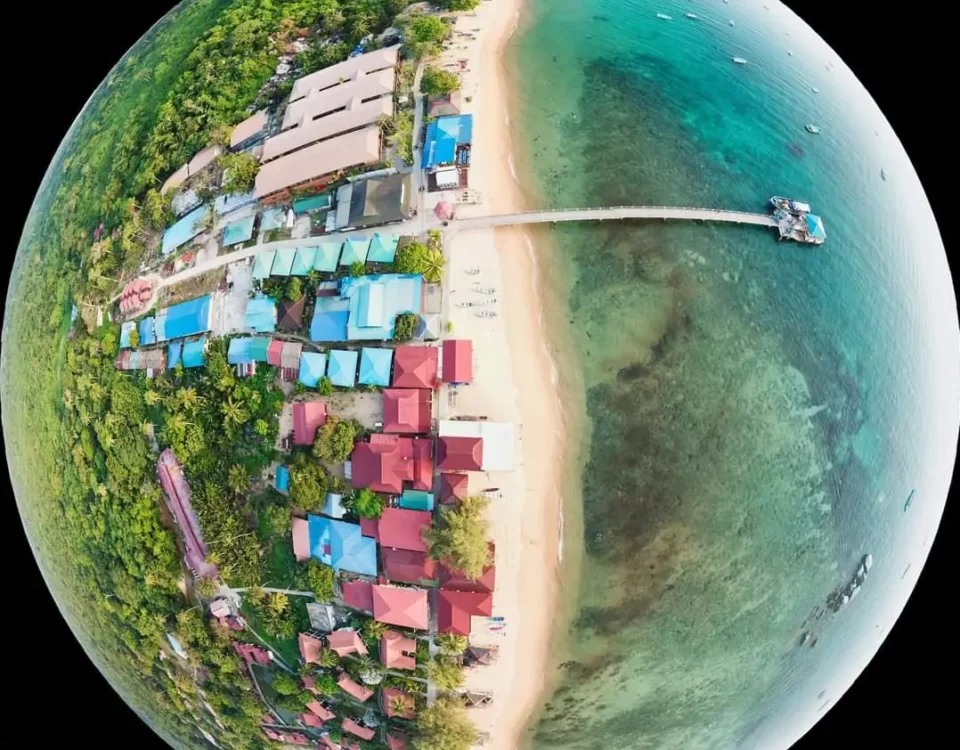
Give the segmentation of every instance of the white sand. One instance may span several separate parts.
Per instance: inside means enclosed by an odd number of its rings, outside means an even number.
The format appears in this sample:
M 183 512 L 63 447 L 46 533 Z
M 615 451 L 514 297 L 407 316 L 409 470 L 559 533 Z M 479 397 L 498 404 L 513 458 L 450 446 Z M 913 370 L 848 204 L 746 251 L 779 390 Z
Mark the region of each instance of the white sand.
M 497 576 L 493 615 L 505 617 L 505 629 L 492 633 L 484 618 L 475 618 L 471 642 L 477 645 L 497 644 L 500 656 L 495 665 L 470 670 L 465 688 L 495 693 L 493 705 L 468 712 L 481 732 L 489 735 L 484 748 L 513 750 L 542 690 L 555 602 L 559 536 L 559 503 L 562 426 L 554 369 L 546 344 L 541 312 L 537 272 L 532 249 L 520 228 L 461 233 L 448 241 L 447 293 L 444 319 L 453 323 L 452 337 L 473 339 L 475 382 L 459 389 L 454 402 L 445 390 L 440 399 L 440 418 L 458 415 L 486 416 L 490 421 L 511 421 L 517 425 L 517 469 L 510 473 L 471 474 L 471 493 L 497 486 L 503 495 L 491 503 L 491 525 L 497 548 Z M 474 14 L 459 16 L 456 29 L 477 34 L 474 42 L 455 36 L 453 48 L 445 53 L 440 63 L 467 58 L 463 79 L 464 111 L 475 115 L 470 188 L 480 192 L 481 204 L 457 207 L 458 216 L 518 211 L 520 199 L 510 168 L 510 142 L 506 116 L 507 92 L 501 50 L 515 29 L 520 0 L 485 0 Z M 488 298 L 471 290 L 474 282 L 497 289 L 497 303 L 479 308 L 457 308 L 456 302 Z M 496 309 L 497 318 L 486 319 L 475 316 L 477 309 Z M 465 268 L 480 267 L 479 275 L 468 275 Z M 436 195 L 428 196 L 428 207 L 436 203 Z

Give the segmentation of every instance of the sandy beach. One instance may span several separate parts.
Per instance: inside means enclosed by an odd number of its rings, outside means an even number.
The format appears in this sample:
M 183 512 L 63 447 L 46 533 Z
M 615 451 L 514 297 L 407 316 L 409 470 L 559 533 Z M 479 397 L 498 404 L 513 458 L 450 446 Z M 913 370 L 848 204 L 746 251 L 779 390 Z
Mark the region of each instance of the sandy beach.
M 541 309 L 541 293 L 533 245 L 521 229 L 498 229 L 457 234 L 448 240 L 446 319 L 453 323 L 449 336 L 473 339 L 475 379 L 471 386 L 461 387 L 455 397 L 441 396 L 440 416 L 481 415 L 492 421 L 508 421 L 516 424 L 516 471 L 471 476 L 471 493 L 497 486 L 503 495 L 493 500 L 489 509 L 498 565 L 493 615 L 504 618 L 505 628 L 493 632 L 484 618 L 475 618 L 471 644 L 498 646 L 500 656 L 494 665 L 475 668 L 467 673 L 466 689 L 493 692 L 493 705 L 468 711 L 485 737 L 484 748 L 513 750 L 541 695 L 554 616 L 560 529 L 560 502 L 563 424 L 556 385 L 556 372 L 548 350 Z M 455 29 L 476 35 L 465 50 L 459 40 L 442 56 L 441 64 L 468 59 L 463 77 L 464 112 L 475 116 L 470 189 L 479 193 L 479 204 L 457 206 L 457 216 L 518 211 L 522 200 L 512 172 L 510 132 L 506 112 L 508 98 L 507 75 L 501 53 L 517 25 L 520 0 L 486 0 L 475 13 L 460 15 Z M 484 299 L 471 289 L 475 283 L 496 289 L 496 304 L 480 308 L 459 308 L 457 302 Z M 495 309 L 497 318 L 478 318 L 476 309 Z M 477 275 L 466 274 L 466 269 L 480 267 Z M 428 206 L 440 197 L 431 193 Z

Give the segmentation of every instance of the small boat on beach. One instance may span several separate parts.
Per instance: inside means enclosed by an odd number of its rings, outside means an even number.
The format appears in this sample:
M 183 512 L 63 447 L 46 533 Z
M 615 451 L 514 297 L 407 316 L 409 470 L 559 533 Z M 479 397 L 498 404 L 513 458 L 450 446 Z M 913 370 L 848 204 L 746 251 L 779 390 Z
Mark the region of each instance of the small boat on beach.
M 471 268 L 465 269 L 465 273 L 469 275 L 476 275 L 480 273 L 481 269 L 478 267 L 475 267 Z
M 497 312 L 490 310 L 482 310 L 484 311 L 479 311 L 474 314 L 478 317 L 485 318 L 492 318 L 497 317 Z
M 663 20 L 672 20 L 672 17 L 666 14 L 662 13 L 658 13 L 657 12 L 656 17 Z
M 735 63 L 740 65 L 744 65 L 748 62 L 745 58 L 739 57 L 733 57 L 732 60 Z

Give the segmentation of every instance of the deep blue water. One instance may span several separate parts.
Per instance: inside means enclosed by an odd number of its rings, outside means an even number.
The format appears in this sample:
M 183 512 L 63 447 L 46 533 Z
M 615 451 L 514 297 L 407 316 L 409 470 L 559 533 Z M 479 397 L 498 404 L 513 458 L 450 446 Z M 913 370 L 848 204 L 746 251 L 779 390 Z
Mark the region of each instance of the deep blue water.
M 583 450 L 582 523 L 569 524 L 570 543 L 583 545 L 581 587 L 566 592 L 577 601 L 577 615 L 561 641 L 564 665 L 542 721 L 532 732 L 536 746 L 649 748 L 786 747 L 829 708 L 862 670 L 901 610 L 919 574 L 941 515 L 955 455 L 960 414 L 957 313 L 944 249 L 922 188 L 902 147 L 875 104 L 842 61 L 793 13 L 775 2 L 700 0 L 528 0 L 509 58 L 517 80 L 514 121 L 523 124 L 516 157 L 530 202 L 554 207 L 631 204 L 705 206 L 762 212 L 774 193 L 808 201 L 824 219 L 828 240 L 821 250 L 777 241 L 767 229 L 687 225 L 563 228 L 539 234 L 552 271 L 562 278 L 568 332 L 582 369 L 591 437 Z M 848 579 L 867 552 L 876 562 L 859 596 L 838 614 L 825 616 L 800 648 L 809 613 Z M 806 122 L 821 126 L 820 136 L 806 133 Z

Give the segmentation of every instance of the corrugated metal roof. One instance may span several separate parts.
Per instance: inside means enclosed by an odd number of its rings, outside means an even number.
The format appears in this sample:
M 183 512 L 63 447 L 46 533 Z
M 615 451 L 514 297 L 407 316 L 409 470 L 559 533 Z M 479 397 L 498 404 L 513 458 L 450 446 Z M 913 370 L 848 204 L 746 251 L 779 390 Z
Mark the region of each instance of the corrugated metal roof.
M 359 383 L 368 385 L 383 386 L 389 385 L 393 358 L 393 350 L 389 349 L 364 347 L 361 352 Z
M 301 353 L 298 381 L 308 387 L 317 387 L 320 379 L 326 374 L 327 358 L 326 353 L 310 352 Z
M 255 280 L 261 280 L 269 277 L 276 253 L 274 250 L 266 250 L 257 254 L 252 271 L 252 278 Z
M 232 222 L 226 226 L 223 232 L 223 245 L 232 245 L 248 241 L 252 237 L 255 219 L 254 215 Z
M 341 250 L 341 243 L 333 242 L 319 242 L 313 266 L 314 270 L 327 273 L 332 273 L 336 271 L 338 266 Z
M 294 260 L 291 267 L 290 274 L 297 276 L 306 276 L 313 268 L 314 262 L 316 258 L 317 247 L 301 247 L 296 250 Z
M 356 380 L 358 357 L 358 352 L 349 350 L 331 350 L 328 357 L 327 376 L 333 385 L 341 387 L 354 387 Z
M 279 248 L 276 253 L 271 270 L 271 276 L 288 276 L 290 275 L 296 252 L 296 248 Z
M 273 332 L 276 328 L 277 310 L 276 304 L 273 298 L 261 294 L 256 296 L 248 301 L 245 316 L 245 327 L 261 333 Z

